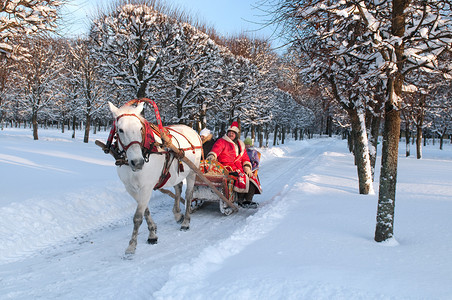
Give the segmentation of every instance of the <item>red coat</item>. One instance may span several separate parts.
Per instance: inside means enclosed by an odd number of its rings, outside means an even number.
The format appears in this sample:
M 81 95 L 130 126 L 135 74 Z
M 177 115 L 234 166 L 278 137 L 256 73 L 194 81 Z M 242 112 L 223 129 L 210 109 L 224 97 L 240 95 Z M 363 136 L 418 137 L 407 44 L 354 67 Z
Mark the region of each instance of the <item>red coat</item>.
M 243 168 L 244 166 L 248 165 L 251 170 L 252 166 L 244 144 L 241 140 L 238 140 L 238 145 L 233 142 L 227 135 L 226 135 L 221 138 L 217 140 L 208 155 L 212 154 L 222 164 L 230 167 L 234 171 L 238 172 L 238 178 L 234 184 L 234 190 L 239 193 L 247 193 L 249 189 L 250 182 L 257 187 L 256 194 L 262 194 L 262 189 L 258 178 L 254 175 L 250 178 L 244 173 Z
M 238 140 L 239 146 L 232 141 L 229 137 L 226 135 L 216 141 L 209 154 L 213 154 L 218 161 L 222 164 L 230 167 L 234 170 L 239 170 L 243 173 L 243 168 L 246 164 L 251 167 L 251 163 L 246 150 L 244 143 L 240 140 Z

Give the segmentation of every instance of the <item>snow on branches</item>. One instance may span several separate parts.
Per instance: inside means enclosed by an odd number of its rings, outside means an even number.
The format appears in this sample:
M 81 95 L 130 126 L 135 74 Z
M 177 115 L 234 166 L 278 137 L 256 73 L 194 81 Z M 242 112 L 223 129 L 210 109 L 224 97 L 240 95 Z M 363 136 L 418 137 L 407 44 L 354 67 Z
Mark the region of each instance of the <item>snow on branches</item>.
M 48 31 L 52 31 L 56 29 L 56 22 L 58 18 L 58 10 L 62 5 L 64 1 L 56 0 L 3 0 L 0 4 L 0 54 L 5 55 L 16 55 L 17 58 L 22 54 L 26 53 L 27 49 L 25 49 L 16 43 L 23 37 Z

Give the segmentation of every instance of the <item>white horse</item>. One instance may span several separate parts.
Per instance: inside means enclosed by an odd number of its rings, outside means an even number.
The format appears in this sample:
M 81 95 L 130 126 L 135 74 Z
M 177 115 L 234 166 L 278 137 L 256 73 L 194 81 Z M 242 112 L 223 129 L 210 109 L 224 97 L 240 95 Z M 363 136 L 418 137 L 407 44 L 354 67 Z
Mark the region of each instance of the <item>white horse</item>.
M 144 135 L 147 127 L 146 120 L 140 116 L 144 103 L 140 102 L 136 107 L 127 105 L 120 108 L 115 107 L 112 103 L 109 103 L 110 109 L 115 119 L 116 131 L 119 150 L 125 152 L 126 165 L 117 166 L 117 172 L 127 191 L 137 202 L 137 208 L 133 218 L 134 226 L 133 231 L 126 254 L 134 254 L 136 249 L 138 231 L 144 216 L 148 225 L 149 235 L 147 240 L 148 244 L 156 244 L 158 238 L 156 234 L 157 227 L 151 217 L 148 205 L 152 193 L 161 176 L 163 168 L 169 167 L 170 177 L 162 187 L 174 187 L 176 195 L 173 208 L 173 213 L 176 221 L 181 224 L 181 230 L 188 230 L 190 221 L 190 206 L 196 174 L 184 163 L 170 155 L 174 159 L 165 165 L 168 156 L 161 153 L 169 152 L 158 146 L 159 153 L 150 154 L 148 160 L 143 155 Z M 200 138 L 196 131 L 185 125 L 173 125 L 166 127 L 172 136 L 172 143 L 184 152 L 186 157 L 198 167 L 201 159 L 202 143 Z M 184 178 L 187 184 L 185 198 L 185 216 L 181 214 L 180 205 L 180 198 Z M 156 142 L 162 143 L 160 137 L 155 136 Z

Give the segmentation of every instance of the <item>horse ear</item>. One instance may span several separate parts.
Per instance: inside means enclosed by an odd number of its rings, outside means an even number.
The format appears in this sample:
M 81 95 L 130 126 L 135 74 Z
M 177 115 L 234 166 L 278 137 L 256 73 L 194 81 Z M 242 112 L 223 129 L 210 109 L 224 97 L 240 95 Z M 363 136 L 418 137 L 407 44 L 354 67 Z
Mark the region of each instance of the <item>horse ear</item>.
M 136 107 L 136 108 L 138 112 L 138 113 L 142 113 L 144 106 L 144 102 L 140 102 Z
M 111 113 L 112 111 L 113 116 L 115 116 L 116 118 L 117 114 L 118 108 L 113 104 L 109 101 L 108 102 L 109 106 Z

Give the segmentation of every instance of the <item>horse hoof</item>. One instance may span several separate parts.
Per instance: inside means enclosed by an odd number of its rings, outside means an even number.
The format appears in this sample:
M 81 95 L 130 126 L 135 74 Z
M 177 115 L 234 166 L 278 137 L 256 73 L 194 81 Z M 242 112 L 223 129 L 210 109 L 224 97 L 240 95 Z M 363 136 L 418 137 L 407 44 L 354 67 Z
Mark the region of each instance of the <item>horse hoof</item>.
M 158 239 L 156 238 L 149 238 L 147 241 L 148 244 L 157 244 Z
M 125 253 L 126 256 L 130 256 L 135 254 L 135 252 L 136 248 L 134 247 L 129 246 L 126 250 Z
M 189 230 L 189 226 L 181 226 L 181 229 L 179 230 L 184 231 L 188 231 Z
M 124 260 L 132 260 L 134 256 L 133 254 L 128 254 L 126 252 L 122 258 Z

